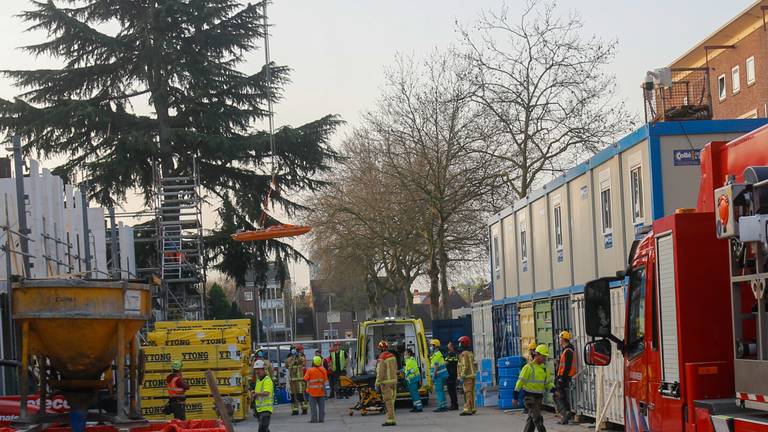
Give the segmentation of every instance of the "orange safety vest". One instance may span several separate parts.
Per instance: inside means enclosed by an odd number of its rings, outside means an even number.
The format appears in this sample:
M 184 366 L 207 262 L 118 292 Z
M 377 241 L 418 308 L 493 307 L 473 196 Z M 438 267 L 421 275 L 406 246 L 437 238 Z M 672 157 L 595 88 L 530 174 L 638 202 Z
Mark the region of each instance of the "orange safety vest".
M 327 373 L 324 368 L 318 367 L 312 367 L 306 371 L 304 378 L 307 383 L 307 393 L 314 397 L 320 397 L 325 396 L 325 383 L 328 380 Z
M 572 358 L 570 370 L 568 372 L 568 377 L 573 377 L 576 373 L 576 356 L 574 351 L 572 347 L 568 346 L 562 351 L 560 356 L 558 369 L 557 376 L 565 376 L 566 353 L 570 350 L 572 354 Z
M 185 390 L 182 386 L 182 377 L 177 375 L 170 379 L 167 383 L 167 388 L 169 397 L 181 397 L 185 396 Z

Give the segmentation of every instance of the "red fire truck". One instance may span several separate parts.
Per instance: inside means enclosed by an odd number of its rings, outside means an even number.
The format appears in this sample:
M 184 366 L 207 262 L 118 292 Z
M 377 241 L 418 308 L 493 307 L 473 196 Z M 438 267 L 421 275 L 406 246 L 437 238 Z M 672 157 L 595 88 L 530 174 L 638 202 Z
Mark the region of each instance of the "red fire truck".
M 587 334 L 594 339 L 584 347 L 584 359 L 587 364 L 603 366 L 611 362 L 611 342 L 615 342 L 623 355 L 624 367 L 625 424 L 628 431 L 726 431 L 741 432 L 768 431 L 768 297 L 765 292 L 768 275 L 768 127 L 764 127 L 730 142 L 711 142 L 701 152 L 701 180 L 697 209 L 680 209 L 674 214 L 655 221 L 647 235 L 633 244 L 627 270 L 613 278 L 601 278 L 585 285 L 585 322 Z M 626 297 L 625 335 L 611 335 L 610 284 L 618 280 L 625 281 Z

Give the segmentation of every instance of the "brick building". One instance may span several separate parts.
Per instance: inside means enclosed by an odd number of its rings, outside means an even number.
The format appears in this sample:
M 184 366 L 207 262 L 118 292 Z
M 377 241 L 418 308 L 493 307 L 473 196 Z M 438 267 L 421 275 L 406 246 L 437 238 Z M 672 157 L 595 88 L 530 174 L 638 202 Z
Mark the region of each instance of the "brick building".
M 251 269 L 246 274 L 244 287 L 238 287 L 235 300 L 240 310 L 248 317 L 256 317 L 261 321 L 263 331 L 268 342 L 287 341 L 292 339 L 292 322 L 288 299 L 291 295 L 291 278 L 287 268 L 279 272 L 276 264 L 271 261 L 262 275 L 258 274 Z M 256 302 L 257 298 L 260 305 L 259 311 L 256 310 Z
M 768 117 L 768 28 L 765 23 L 768 18 L 768 0 L 762 0 L 756 2 L 670 64 L 669 68 L 673 71 L 674 81 L 673 89 L 682 89 L 690 85 L 692 73 L 684 74 L 678 71 L 705 70 L 711 104 L 711 119 L 730 119 Z M 679 91 L 677 100 L 672 100 L 667 106 L 691 103 L 690 99 L 700 94 Z

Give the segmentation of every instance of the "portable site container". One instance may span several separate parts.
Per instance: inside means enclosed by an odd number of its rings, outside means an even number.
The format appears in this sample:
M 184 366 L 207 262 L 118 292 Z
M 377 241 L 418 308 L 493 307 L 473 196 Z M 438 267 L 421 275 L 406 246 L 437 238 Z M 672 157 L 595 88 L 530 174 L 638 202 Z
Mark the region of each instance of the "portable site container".
M 479 366 L 482 360 L 490 360 L 492 365 L 495 361 L 494 350 L 494 340 L 492 306 L 492 301 L 487 301 L 472 303 L 472 322 L 473 344 L 475 356 Z
M 547 366 L 553 377 L 555 360 L 554 355 L 555 351 L 552 327 L 552 305 L 549 299 L 539 301 L 534 302 L 534 314 L 536 341 L 537 344 L 543 344 L 548 347 L 550 355 L 547 361 Z M 544 404 L 548 406 L 554 406 L 554 401 L 550 393 L 545 393 Z
M 629 248 L 639 228 L 650 225 L 656 219 L 673 213 L 678 208 L 695 207 L 700 174 L 698 150 L 711 141 L 732 139 L 766 124 L 767 119 L 745 119 L 678 122 L 662 122 L 643 126 L 597 154 L 492 217 L 488 221 L 491 245 L 491 280 L 496 301 L 578 286 L 598 277 L 613 275 L 624 268 Z
M 534 319 L 534 310 L 532 301 L 518 304 L 519 312 L 519 318 L 521 342 L 520 340 L 521 351 L 525 357 L 528 357 L 527 350 L 528 345 L 532 342 L 536 342 L 536 329 Z
M 571 304 L 571 296 L 563 296 L 552 298 L 552 324 L 555 349 L 554 357 L 558 360 L 561 352 L 559 344 L 559 334 L 563 331 L 568 331 L 573 333 L 573 328 Z
M 601 409 L 607 405 L 605 420 L 617 424 L 624 425 L 623 366 L 622 355 L 614 344 L 612 354 L 614 359 L 608 367 L 594 367 L 585 365 L 579 355 L 579 371 L 574 380 L 573 397 L 575 411 L 579 414 L 592 417 L 596 417 Z M 582 354 L 584 345 L 592 339 L 586 335 L 584 321 L 584 294 L 575 294 L 572 301 L 573 325 L 573 343 L 578 354 Z M 613 334 L 619 337 L 624 337 L 625 295 L 623 287 L 618 287 L 611 290 L 612 318 Z
M 493 305 L 494 348 L 494 354 L 497 359 L 510 356 L 516 356 L 520 355 L 520 334 L 517 308 L 517 304 Z

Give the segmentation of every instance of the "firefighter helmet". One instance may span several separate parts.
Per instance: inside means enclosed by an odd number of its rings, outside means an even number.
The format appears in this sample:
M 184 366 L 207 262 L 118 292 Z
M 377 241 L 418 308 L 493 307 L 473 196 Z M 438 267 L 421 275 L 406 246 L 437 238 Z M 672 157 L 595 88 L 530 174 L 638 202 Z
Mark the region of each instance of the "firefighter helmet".
M 466 348 L 470 346 L 471 344 L 471 339 L 467 336 L 462 336 L 458 339 L 458 343 L 460 347 Z
M 389 347 L 388 343 L 385 341 L 383 340 L 378 343 L 378 348 L 381 350 L 387 350 Z

